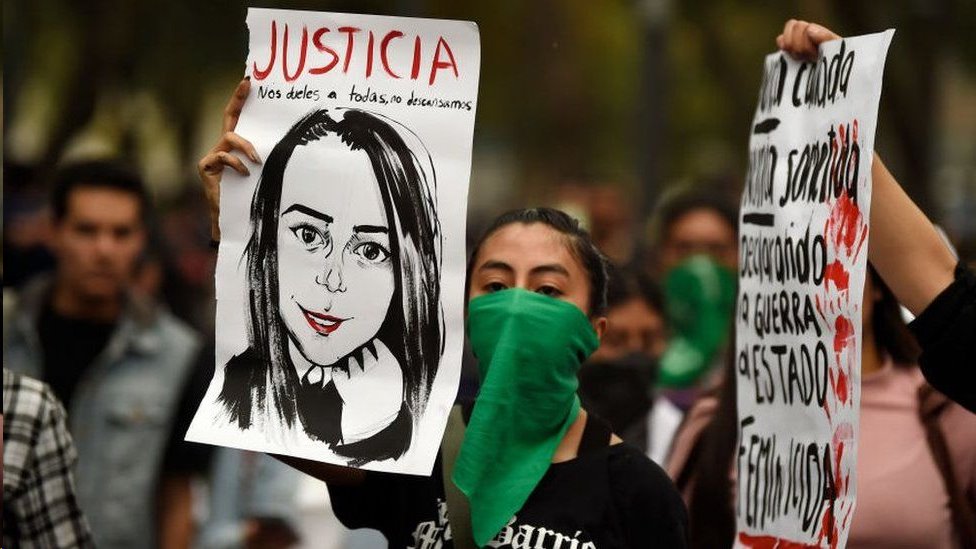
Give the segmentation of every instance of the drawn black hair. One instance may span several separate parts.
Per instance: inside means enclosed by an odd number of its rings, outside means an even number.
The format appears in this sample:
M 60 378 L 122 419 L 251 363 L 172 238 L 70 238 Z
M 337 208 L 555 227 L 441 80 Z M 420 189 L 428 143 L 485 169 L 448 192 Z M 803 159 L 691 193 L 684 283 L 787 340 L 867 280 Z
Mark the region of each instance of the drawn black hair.
M 466 296 L 470 293 L 470 283 L 475 261 L 482 245 L 490 236 L 507 225 L 516 223 L 527 224 L 542 223 L 557 231 L 566 237 L 567 246 L 572 255 L 581 263 L 589 278 L 590 293 L 589 298 L 590 310 L 586 313 L 591 317 L 603 316 L 607 309 L 608 261 L 596 246 L 588 232 L 580 225 L 579 221 L 559 209 L 544 207 L 512 210 L 496 218 L 486 230 L 471 252 L 466 275 Z
M 281 194 L 285 169 L 296 148 L 330 135 L 338 136 L 350 150 L 366 152 L 378 182 L 383 207 L 388 220 L 395 289 L 387 315 L 377 334 L 399 362 L 403 376 L 404 409 L 409 416 L 406 446 L 376 459 L 401 456 L 409 444 L 409 432 L 422 415 L 434 381 L 443 347 L 443 329 L 440 299 L 440 269 L 441 235 L 436 211 L 434 175 L 430 155 L 412 132 L 398 123 L 380 115 L 356 109 L 333 109 L 337 117 L 324 108 L 305 115 L 286 133 L 269 154 L 252 199 L 250 215 L 252 233 L 245 252 L 249 308 L 247 312 L 248 339 L 256 360 L 247 361 L 248 368 L 225 368 L 225 380 L 219 398 L 229 412 L 231 421 L 244 430 L 252 425 L 255 405 L 258 413 L 273 416 L 291 428 L 302 411 L 295 403 L 300 380 L 289 358 L 286 329 L 278 311 L 278 261 L 277 238 Z M 416 143 L 413 149 L 407 145 L 407 139 Z

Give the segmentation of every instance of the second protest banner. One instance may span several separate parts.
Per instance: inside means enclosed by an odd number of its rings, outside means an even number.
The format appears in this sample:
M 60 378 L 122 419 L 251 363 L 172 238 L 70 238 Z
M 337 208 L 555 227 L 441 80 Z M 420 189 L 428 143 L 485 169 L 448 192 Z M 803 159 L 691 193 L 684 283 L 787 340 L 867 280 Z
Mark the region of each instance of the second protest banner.
M 741 203 L 739 292 L 736 316 L 736 371 L 739 439 L 734 465 L 737 477 L 737 547 L 773 547 L 780 543 L 794 547 L 844 547 L 855 507 L 855 467 L 860 385 L 862 291 L 866 275 L 873 149 L 884 62 L 893 31 L 823 43 L 817 61 L 800 62 L 781 52 L 767 56 L 750 142 L 750 164 Z

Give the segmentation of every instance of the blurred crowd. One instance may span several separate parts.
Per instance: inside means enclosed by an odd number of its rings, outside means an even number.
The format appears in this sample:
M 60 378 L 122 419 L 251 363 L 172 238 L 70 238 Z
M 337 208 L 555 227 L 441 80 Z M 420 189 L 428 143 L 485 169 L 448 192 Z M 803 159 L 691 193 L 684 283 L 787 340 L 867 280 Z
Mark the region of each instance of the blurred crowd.
M 378 531 L 346 529 L 334 515 L 324 483 L 264 454 L 185 442 L 183 437 L 214 373 L 214 269 L 218 249 L 211 240 L 207 201 L 196 184 L 164 205 L 154 203 L 140 173 L 121 160 L 92 160 L 64 164 L 51 174 L 9 161 L 3 164 L 4 510 L 4 546 L 16 546 L 17 536 L 53 530 L 50 546 L 202 548 L 377 547 L 386 543 Z M 609 422 L 613 431 L 667 471 L 687 504 L 694 547 L 727 547 L 736 527 L 731 502 L 735 479 L 730 467 L 737 435 L 732 331 L 738 260 L 738 198 L 723 191 L 735 186 L 704 180 L 667 189 L 648 212 L 628 196 L 625 184 L 567 181 L 547 204 L 577 218 L 609 261 L 607 327 L 599 348 L 579 369 L 579 393 L 584 408 Z M 964 547 L 976 541 L 976 416 L 930 390 L 916 364 L 921 351 L 891 290 L 872 269 L 864 291 L 861 436 L 858 452 L 858 516 L 849 539 L 852 547 L 889 547 L 894 537 L 907 547 Z M 476 396 L 478 373 L 469 352 L 463 365 L 459 399 Z M 50 472 L 74 472 L 75 487 L 49 484 Z M 469 242 L 474 242 L 488 220 L 476 217 L 469 222 Z
M 68 411 L 59 421 L 72 435 L 77 452 L 77 502 L 97 540 L 108 547 L 369 547 L 384 543 L 378 532 L 345 530 L 329 511 L 328 496 L 321 483 L 263 454 L 183 442 L 183 434 L 213 375 L 213 267 L 217 251 L 210 246 L 205 204 L 192 192 L 163 214 L 152 204 L 137 173 L 114 161 L 92 161 L 66 165 L 46 186 L 15 180 L 20 169 L 8 166 L 4 243 L 4 352 L 6 409 L 8 369 L 43 381 L 51 407 Z M 725 374 L 736 288 L 737 218 L 734 201 L 701 187 L 680 188 L 664 195 L 650 219 L 638 219 L 622 192 L 611 186 L 576 187 L 555 205 L 578 216 L 609 259 L 608 326 L 600 347 L 580 370 L 580 394 L 585 408 L 610 422 L 615 432 L 669 471 L 691 504 L 691 517 L 708 512 L 711 533 L 721 535 L 735 523 L 707 494 L 729 490 L 727 471 L 714 465 L 728 462 L 735 434 L 734 394 Z M 884 462 L 886 457 L 869 442 L 878 432 L 898 433 L 897 440 L 876 441 L 879 446 L 909 445 L 929 424 L 907 427 L 890 418 L 892 407 L 918 408 L 915 395 L 921 379 L 912 364 L 919 354 L 890 290 L 873 274 L 865 291 L 864 411 L 864 437 L 860 460 Z M 961 410 L 950 411 L 944 437 L 968 436 L 974 416 Z M 477 391 L 477 376 L 466 362 L 460 393 L 471 398 Z M 922 462 L 916 474 L 938 482 L 939 471 Z M 646 249 L 638 250 L 634 237 L 646 230 Z M 973 473 L 972 462 L 955 465 L 961 474 Z M 882 529 L 881 516 L 859 523 Z M 965 478 L 958 485 L 972 488 L 974 479 Z
M 189 192 L 166 211 L 153 205 L 137 173 L 114 161 L 89 161 L 66 166 L 47 182 L 30 181 L 27 168 L 6 165 L 4 253 L 4 367 L 44 381 L 67 411 L 67 425 L 78 449 L 78 499 L 99 539 L 159 542 L 163 547 L 293 547 L 354 546 L 358 537 L 367 547 L 378 538 L 369 533 L 348 532 L 334 519 L 329 521 L 327 493 L 318 482 L 264 455 L 185 442 L 181 440 L 213 374 L 214 307 L 213 276 L 216 252 L 210 245 L 206 205 L 199 193 Z M 640 220 L 617 186 L 575 186 L 554 205 L 577 215 L 613 263 L 608 290 L 609 327 L 601 347 L 580 372 L 584 406 L 611 422 L 617 432 L 663 466 L 682 417 L 699 394 L 716 386 L 734 303 L 737 223 L 735 202 L 699 188 L 684 188 L 665 196 L 651 220 Z M 466 367 L 461 393 L 471 397 L 477 389 L 477 375 Z M 635 234 L 648 230 L 648 248 L 635 255 Z M 124 296 L 104 306 L 105 296 Z

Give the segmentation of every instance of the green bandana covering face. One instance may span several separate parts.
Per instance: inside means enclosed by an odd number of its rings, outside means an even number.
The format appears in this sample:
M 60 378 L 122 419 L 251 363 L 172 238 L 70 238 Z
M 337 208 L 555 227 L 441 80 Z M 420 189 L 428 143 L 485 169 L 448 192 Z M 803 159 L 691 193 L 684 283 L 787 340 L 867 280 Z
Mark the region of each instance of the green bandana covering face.
M 599 345 L 597 335 L 585 314 L 571 303 L 521 289 L 510 289 L 477 297 L 469 302 L 467 323 L 469 340 L 479 361 L 481 386 L 455 466 L 453 481 L 469 499 L 473 537 L 479 547 L 486 545 L 522 507 L 547 470 L 558 445 L 579 412 L 577 372 L 581 364 Z
M 660 363 L 659 385 L 668 388 L 685 388 L 693 386 L 706 374 L 727 341 L 736 299 L 736 274 L 707 256 L 701 255 L 688 259 L 670 271 L 665 280 L 665 297 L 668 319 L 674 334 Z

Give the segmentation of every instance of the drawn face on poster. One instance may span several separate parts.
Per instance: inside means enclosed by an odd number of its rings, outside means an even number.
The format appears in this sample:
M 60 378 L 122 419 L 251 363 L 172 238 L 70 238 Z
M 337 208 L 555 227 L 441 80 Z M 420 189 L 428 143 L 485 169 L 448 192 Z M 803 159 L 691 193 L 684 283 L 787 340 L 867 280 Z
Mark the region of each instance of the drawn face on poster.
M 218 264 L 218 372 L 188 434 L 189 439 L 380 470 L 417 473 L 429 472 L 459 375 L 463 293 L 463 211 L 446 213 L 438 205 L 446 197 L 464 200 L 470 158 L 470 134 L 473 129 L 473 107 L 462 113 L 469 125 L 446 135 L 433 135 L 430 129 L 459 114 L 437 109 L 427 115 L 404 109 L 385 109 L 336 98 L 352 98 L 362 84 L 351 77 L 328 83 L 328 87 L 354 90 L 299 110 L 292 101 L 279 111 L 294 115 L 287 125 L 268 116 L 270 108 L 249 117 L 246 109 L 238 133 L 251 126 L 278 127 L 277 136 L 263 135 L 268 148 L 248 201 L 247 217 L 224 212 L 228 203 L 240 203 L 244 195 L 225 180 L 222 191 L 221 232 L 243 225 L 241 245 L 236 250 L 225 235 Z M 270 29 L 272 53 L 281 16 L 340 16 L 278 10 L 250 10 L 248 26 Z M 406 19 L 368 16 L 342 16 L 358 21 L 357 28 L 393 21 L 402 29 Z M 456 187 L 439 196 L 438 173 L 448 173 Z M 252 81 L 251 100 L 270 96 L 264 83 Z M 243 349 L 220 357 L 241 335 L 247 341 Z M 467 133 L 468 143 L 451 150 L 444 142 L 456 142 Z M 243 323 L 240 335 L 221 323 Z M 240 299 L 230 292 L 239 278 Z M 433 136 L 434 149 L 419 135 Z M 234 266 L 227 266 L 228 254 L 236 254 Z
M 336 454 L 350 458 L 354 463 L 400 457 L 409 447 L 415 416 L 423 412 L 440 359 L 442 344 L 439 286 L 440 230 L 428 172 L 421 161 L 430 157 L 415 138 L 414 149 L 407 145 L 408 129 L 380 116 L 356 109 L 320 110 L 301 118 L 277 144 L 266 161 L 251 206 L 251 236 L 245 257 L 249 290 L 249 349 L 228 362 L 219 399 L 232 419 L 242 430 L 253 426 L 255 414 L 275 415 L 288 426 L 299 425 L 311 438 L 327 443 Z M 343 400 L 358 396 L 341 392 L 353 378 L 382 373 L 386 378 L 401 378 L 400 386 L 385 388 L 387 402 L 375 407 L 373 417 L 358 419 L 358 428 L 342 429 Z

